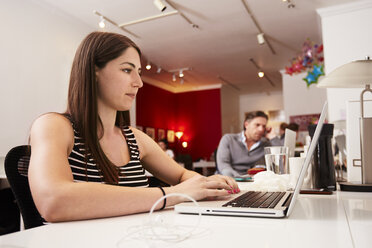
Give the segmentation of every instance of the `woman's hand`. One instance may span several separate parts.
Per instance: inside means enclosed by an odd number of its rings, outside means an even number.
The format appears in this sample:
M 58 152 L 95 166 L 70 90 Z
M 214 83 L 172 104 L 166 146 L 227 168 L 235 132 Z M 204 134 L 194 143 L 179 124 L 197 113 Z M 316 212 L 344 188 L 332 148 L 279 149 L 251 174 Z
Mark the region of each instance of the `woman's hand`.
M 191 178 L 173 187 L 169 188 L 169 193 L 181 193 L 186 194 L 190 196 L 196 200 L 207 199 L 205 198 L 212 199 L 221 196 L 228 196 L 229 194 L 238 193 L 239 189 L 237 185 L 232 178 L 225 176 L 216 175 L 208 177 L 205 177 L 200 175 L 196 175 Z
M 230 186 L 230 189 L 231 193 L 239 193 L 240 191 L 238 185 L 234 179 L 228 176 L 218 175 L 213 175 L 206 178 L 209 180 L 217 181 L 225 183 Z

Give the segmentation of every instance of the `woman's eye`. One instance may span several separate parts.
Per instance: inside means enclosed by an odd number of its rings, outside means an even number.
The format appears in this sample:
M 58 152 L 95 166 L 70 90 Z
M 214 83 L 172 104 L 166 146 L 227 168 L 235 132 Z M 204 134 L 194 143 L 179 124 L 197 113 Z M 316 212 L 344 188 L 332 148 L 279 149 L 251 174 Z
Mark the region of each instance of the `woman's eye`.
M 129 73 L 133 70 L 126 68 L 121 70 L 124 72 Z

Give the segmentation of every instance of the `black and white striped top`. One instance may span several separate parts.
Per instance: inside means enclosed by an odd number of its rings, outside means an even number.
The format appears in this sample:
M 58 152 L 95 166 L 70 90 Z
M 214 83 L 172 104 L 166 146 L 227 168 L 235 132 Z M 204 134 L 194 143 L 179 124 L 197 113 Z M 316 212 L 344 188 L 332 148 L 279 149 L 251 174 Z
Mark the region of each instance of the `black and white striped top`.
M 105 183 L 103 177 L 102 173 L 99 169 L 91 153 L 86 154 L 84 146 L 84 141 L 74 127 L 74 145 L 72 151 L 69 156 L 68 159 L 72 172 L 73 176 L 75 182 L 92 182 Z M 118 182 L 119 186 L 142 187 L 148 187 L 149 185 L 147 177 L 145 175 L 145 171 L 140 162 L 139 157 L 139 151 L 135 137 L 131 129 L 127 126 L 123 128 L 123 133 L 127 142 L 128 148 L 130 155 L 130 161 L 125 166 L 118 167 L 119 173 L 119 178 Z M 85 156 L 87 156 L 87 166 L 85 163 Z

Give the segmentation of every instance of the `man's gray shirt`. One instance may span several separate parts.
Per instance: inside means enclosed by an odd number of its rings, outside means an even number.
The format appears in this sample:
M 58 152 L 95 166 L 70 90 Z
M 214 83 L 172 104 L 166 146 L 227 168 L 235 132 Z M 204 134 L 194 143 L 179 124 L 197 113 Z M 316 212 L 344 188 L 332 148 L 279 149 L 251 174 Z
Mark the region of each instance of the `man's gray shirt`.
M 222 138 L 219 144 L 217 151 L 217 155 L 216 159 L 218 172 L 223 175 L 232 176 L 237 176 L 247 174 L 247 170 L 259 164 L 261 165 L 265 165 L 264 154 L 264 147 L 270 146 L 270 142 L 265 139 L 263 139 L 252 146 L 249 152 L 245 142 L 244 134 L 243 132 L 235 134 L 225 134 Z

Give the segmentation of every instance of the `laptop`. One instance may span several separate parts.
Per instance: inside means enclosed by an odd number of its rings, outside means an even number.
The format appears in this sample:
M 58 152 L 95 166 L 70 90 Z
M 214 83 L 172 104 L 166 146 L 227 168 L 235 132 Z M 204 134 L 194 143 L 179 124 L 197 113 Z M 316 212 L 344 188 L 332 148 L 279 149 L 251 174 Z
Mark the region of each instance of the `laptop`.
M 288 147 L 289 156 L 287 157 L 294 157 L 295 153 L 296 139 L 296 132 L 292 130 L 288 129 L 285 129 L 284 144 L 284 146 Z
M 299 193 L 305 177 L 305 175 L 310 164 L 312 156 L 317 145 L 321 130 L 323 126 L 327 110 L 327 102 L 325 102 L 312 140 L 299 177 L 294 190 L 295 191 L 275 192 L 245 191 L 241 191 L 238 195 L 232 196 L 216 201 L 202 201 L 198 202 L 199 206 L 195 206 L 194 202 L 185 202 L 175 206 L 175 211 L 179 213 L 188 214 L 218 215 L 227 216 L 267 217 L 278 218 L 289 216 L 292 212 Z

